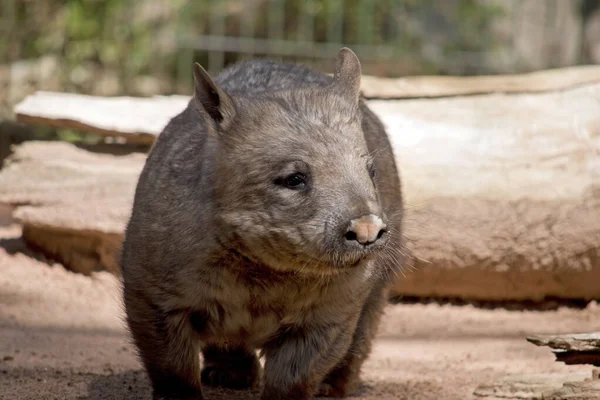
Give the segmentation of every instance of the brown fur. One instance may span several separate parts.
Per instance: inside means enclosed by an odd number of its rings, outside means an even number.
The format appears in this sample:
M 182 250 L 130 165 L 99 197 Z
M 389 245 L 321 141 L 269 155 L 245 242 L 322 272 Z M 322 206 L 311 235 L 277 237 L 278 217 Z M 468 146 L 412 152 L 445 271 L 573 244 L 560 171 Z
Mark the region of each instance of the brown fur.
M 153 385 L 155 399 L 202 399 L 201 384 L 218 385 L 241 389 L 256 385 L 261 374 L 255 349 L 265 358 L 263 399 L 309 399 L 316 394 L 343 397 L 355 390 L 385 303 L 385 286 L 400 267 L 402 206 L 400 184 L 390 145 L 381 123 L 359 98 L 361 66 L 350 49 L 340 50 L 333 78 L 298 66 L 258 61 L 243 63 L 224 71 L 215 81 L 197 64 L 195 68 L 196 92 L 187 109 L 172 120 L 156 141 L 140 177 L 123 247 L 122 262 L 127 323 Z M 359 243 L 352 230 L 363 221 L 382 221 L 379 227 L 369 225 L 360 232 L 373 236 L 373 241 Z M 203 352 L 203 370 L 198 353 Z

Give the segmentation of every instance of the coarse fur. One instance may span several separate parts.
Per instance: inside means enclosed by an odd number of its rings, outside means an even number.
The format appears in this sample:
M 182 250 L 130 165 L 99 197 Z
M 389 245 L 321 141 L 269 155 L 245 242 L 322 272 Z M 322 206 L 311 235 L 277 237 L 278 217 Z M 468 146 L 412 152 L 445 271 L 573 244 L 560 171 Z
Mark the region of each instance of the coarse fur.
M 296 65 L 257 60 L 242 62 L 227 69 L 213 80 L 199 65 L 195 66 L 195 94 L 185 110 L 173 118 L 155 142 L 140 176 L 122 250 L 124 300 L 128 325 L 142 361 L 151 380 L 155 399 L 202 399 L 202 384 L 240 388 L 256 386 L 262 373 L 255 350 L 265 357 L 262 400 L 311 398 L 316 394 L 342 398 L 356 389 L 362 363 L 366 359 L 386 300 L 386 285 L 400 268 L 402 243 L 402 201 L 399 178 L 389 141 L 381 123 L 360 98 L 360 62 L 348 48 L 339 52 L 333 77 Z M 368 243 L 358 242 L 348 227 L 368 215 L 377 222 L 378 236 Z

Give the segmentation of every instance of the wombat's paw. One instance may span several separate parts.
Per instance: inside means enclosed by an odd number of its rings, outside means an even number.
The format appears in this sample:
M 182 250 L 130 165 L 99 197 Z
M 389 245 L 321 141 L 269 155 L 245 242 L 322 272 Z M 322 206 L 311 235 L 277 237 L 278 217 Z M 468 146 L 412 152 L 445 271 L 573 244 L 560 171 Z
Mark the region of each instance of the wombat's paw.
M 245 389 L 253 387 L 258 383 L 258 368 L 246 369 L 241 369 L 231 365 L 211 365 L 203 368 L 201 375 L 201 382 L 205 385 L 215 387 L 221 387 L 233 389 Z
M 204 398 L 202 397 L 168 397 L 160 396 L 157 396 L 153 397 L 153 400 L 201 400 Z
M 176 397 L 172 396 L 167 396 L 156 394 L 153 395 L 153 400 L 203 400 L 203 396 L 199 393 L 196 395 L 188 395 Z
M 326 382 L 322 382 L 319 386 L 318 391 L 316 396 L 319 397 L 342 398 L 346 397 L 348 393 L 344 385 L 338 386 L 332 383 Z

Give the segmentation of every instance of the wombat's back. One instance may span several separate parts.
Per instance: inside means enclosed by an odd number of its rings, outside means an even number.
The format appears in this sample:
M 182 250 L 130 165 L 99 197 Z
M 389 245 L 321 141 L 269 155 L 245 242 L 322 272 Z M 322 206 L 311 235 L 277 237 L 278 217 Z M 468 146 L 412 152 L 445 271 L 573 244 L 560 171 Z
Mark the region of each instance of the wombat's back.
M 230 93 L 240 93 L 248 95 L 268 91 L 285 90 L 300 86 L 308 86 L 312 85 L 321 86 L 325 86 L 333 82 L 331 77 L 302 65 L 282 63 L 266 60 L 248 60 L 230 66 L 218 75 L 215 80 L 224 90 Z

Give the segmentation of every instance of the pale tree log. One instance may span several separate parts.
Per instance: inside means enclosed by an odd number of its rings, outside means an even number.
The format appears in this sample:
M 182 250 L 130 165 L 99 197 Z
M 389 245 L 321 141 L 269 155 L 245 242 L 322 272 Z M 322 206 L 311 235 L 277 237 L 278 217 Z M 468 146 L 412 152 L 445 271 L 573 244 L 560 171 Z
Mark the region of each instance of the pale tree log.
M 416 271 L 407 273 L 405 278 L 398 281 L 396 292 L 411 296 L 454 297 L 480 299 L 522 299 L 541 300 L 547 297 L 591 299 L 600 297 L 600 187 L 600 84 L 594 84 L 575 89 L 537 94 L 502 95 L 496 94 L 452 98 L 397 101 L 371 101 L 370 105 L 384 119 L 394 146 L 404 185 L 407 207 L 406 236 L 411 239 Z
M 536 84 L 520 77 L 520 93 L 502 94 L 493 86 L 489 94 L 405 100 L 369 100 L 369 104 L 387 126 L 401 173 L 406 201 L 406 233 L 412 269 L 407 268 L 392 290 L 393 294 L 420 297 L 455 297 L 473 300 L 541 300 L 545 298 L 588 299 L 600 297 L 600 144 L 600 84 L 578 81 L 574 88 L 570 85 L 531 90 Z M 18 148 L 0 175 L 0 201 L 18 205 L 15 215 L 25 224 L 25 237 L 30 243 L 75 269 L 83 271 L 100 268 L 117 269 L 113 259 L 129 213 L 136 178 L 143 164 L 144 154 L 117 156 L 91 153 L 64 143 L 26 143 Z M 21 118 L 53 119 L 55 125 L 74 120 L 81 128 L 129 137 L 152 138 L 189 100 L 183 96 L 145 99 L 124 98 L 94 98 L 43 93 L 28 99 L 16 108 Z

